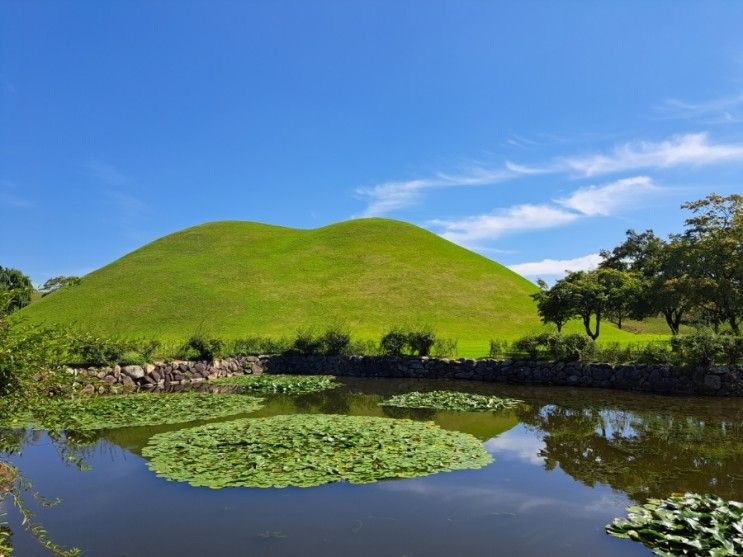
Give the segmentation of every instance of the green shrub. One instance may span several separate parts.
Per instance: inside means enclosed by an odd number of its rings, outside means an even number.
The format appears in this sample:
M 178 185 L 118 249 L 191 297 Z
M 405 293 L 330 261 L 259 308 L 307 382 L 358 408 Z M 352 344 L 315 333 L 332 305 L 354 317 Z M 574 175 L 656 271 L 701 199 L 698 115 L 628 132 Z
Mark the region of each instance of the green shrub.
M 557 361 L 576 361 L 590 359 L 595 350 L 595 343 L 591 338 L 585 335 L 577 333 L 563 334 L 547 334 L 543 339 L 547 344 L 547 353 L 550 358 Z
M 420 356 L 421 357 L 430 355 L 432 349 L 436 342 L 436 337 L 433 331 L 428 328 L 423 328 L 409 331 L 407 335 L 407 344 L 412 355 Z
M 338 355 L 349 354 L 351 345 L 351 337 L 348 332 L 338 327 L 333 327 L 326 330 L 324 334 L 320 338 L 322 352 L 327 355 Z
M 306 355 L 314 355 L 321 354 L 323 349 L 322 337 L 316 336 L 311 330 L 298 330 L 290 348 L 290 352 Z
M 182 346 L 179 352 L 179 358 L 186 359 L 196 360 L 213 361 L 223 356 L 224 344 L 222 340 L 201 335 L 194 335 Z
M 718 361 L 723 359 L 724 353 L 723 342 L 720 336 L 710 330 L 704 329 L 699 329 L 690 334 L 682 336 L 675 336 L 671 341 L 672 348 L 682 363 L 686 365 L 704 367 L 710 367 Z
M 286 338 L 274 339 L 267 337 L 260 337 L 256 336 L 236 340 L 232 342 L 226 352 L 227 355 L 235 357 L 266 354 L 278 354 L 288 351 L 292 345 Z
M 365 355 L 369 356 L 374 355 L 379 355 L 381 352 L 379 345 L 375 342 L 371 340 L 352 340 L 349 349 L 349 353 L 353 355 Z
M 540 334 L 535 334 L 522 337 L 513 342 L 512 346 L 512 350 L 517 353 L 524 355 L 531 359 L 538 359 L 540 355 L 547 345 L 547 337 L 550 333 L 544 333 Z
M 510 347 L 509 343 L 507 341 L 497 340 L 491 339 L 489 345 L 489 357 L 495 359 L 501 358 L 505 356 L 509 355 Z
M 118 363 L 126 352 L 134 349 L 133 342 L 101 337 L 91 334 L 77 334 L 70 339 L 69 354 L 69 364 L 88 366 L 109 366 Z
M 402 355 L 407 345 L 407 334 L 399 329 L 392 329 L 383 336 L 380 342 L 380 347 L 381 351 L 384 355 L 397 356 Z
M 137 349 L 135 350 L 142 355 L 146 362 L 151 362 L 154 358 L 156 353 L 162 348 L 162 343 L 158 340 L 148 340 L 146 341 L 140 341 L 136 343 Z
M 729 365 L 736 365 L 741 362 L 743 362 L 743 337 L 730 335 L 722 335 L 722 349 L 725 361 Z
M 131 350 L 124 353 L 121 357 L 118 362 L 119 364 L 124 366 L 129 365 L 143 365 L 147 363 L 148 359 L 142 354 L 136 351 L 131 351 Z
M 658 342 L 651 342 L 640 346 L 639 346 L 633 354 L 633 361 L 643 364 L 656 365 L 671 364 L 673 361 L 673 354 L 669 349 L 668 343 Z
M 457 340 L 453 339 L 437 339 L 433 347 L 432 353 L 436 357 L 442 358 L 446 358 L 455 357 L 457 354 Z

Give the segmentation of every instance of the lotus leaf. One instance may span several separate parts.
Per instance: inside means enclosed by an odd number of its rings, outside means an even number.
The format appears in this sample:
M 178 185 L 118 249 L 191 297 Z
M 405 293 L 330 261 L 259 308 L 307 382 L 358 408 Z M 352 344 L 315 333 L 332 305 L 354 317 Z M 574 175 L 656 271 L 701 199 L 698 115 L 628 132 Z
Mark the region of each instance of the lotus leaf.
M 223 394 L 183 392 L 170 394 L 160 393 L 148 393 L 108 396 L 95 396 L 76 399 L 48 399 L 42 407 L 32 408 L 26 419 L 29 425 L 52 430 L 92 430 L 124 427 L 182 423 L 192 421 L 232 416 L 256 411 L 262 407 L 262 399 L 239 394 Z
M 520 400 L 453 391 L 442 391 L 420 392 L 415 391 L 399 395 L 396 395 L 381 403 L 382 406 L 391 406 L 405 408 L 420 408 L 451 411 L 491 411 L 512 408 L 524 402 Z
M 297 375 L 271 375 L 267 374 L 253 375 L 239 375 L 211 380 L 216 384 L 237 386 L 241 392 L 260 393 L 306 394 L 336 388 L 340 385 L 334 376 L 328 375 L 313 375 L 309 376 Z
M 477 439 L 466 434 L 444 430 L 432 423 L 361 416 L 297 414 L 254 419 L 242 419 L 154 435 L 142 452 L 149 460 L 149 466 L 156 474 L 169 480 L 213 488 L 236 487 L 307 487 L 342 481 L 359 484 L 391 478 L 411 478 L 449 470 L 481 468 L 493 460 Z
M 617 518 L 605 528 L 610 535 L 643 543 L 658 555 L 667 556 L 685 555 L 719 557 L 743 555 L 743 503 L 725 500 L 715 496 L 688 493 L 675 494 L 667 499 L 649 499 L 644 505 L 628 507 L 628 519 Z

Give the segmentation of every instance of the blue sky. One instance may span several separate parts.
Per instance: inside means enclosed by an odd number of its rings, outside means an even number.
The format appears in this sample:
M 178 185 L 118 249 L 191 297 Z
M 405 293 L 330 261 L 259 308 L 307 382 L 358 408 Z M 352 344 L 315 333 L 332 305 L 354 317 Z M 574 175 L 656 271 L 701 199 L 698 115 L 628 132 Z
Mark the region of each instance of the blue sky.
M 309 229 L 353 217 L 377 215 L 414 222 L 535 278 L 595 264 L 597 251 L 620 242 L 627 228 L 652 228 L 662 234 L 679 229 L 683 219 L 679 204 L 708 194 L 743 192 L 743 2 L 405 2 L 243 2 L 203 2 L 0 2 L 0 265 L 21 268 L 38 283 L 55 274 L 84 274 L 164 234 L 207 221 L 238 218 Z

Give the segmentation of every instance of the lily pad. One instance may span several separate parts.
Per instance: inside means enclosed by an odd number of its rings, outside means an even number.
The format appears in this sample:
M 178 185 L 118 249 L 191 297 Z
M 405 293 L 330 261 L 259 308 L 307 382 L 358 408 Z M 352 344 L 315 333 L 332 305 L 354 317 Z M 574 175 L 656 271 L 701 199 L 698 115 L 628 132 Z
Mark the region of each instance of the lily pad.
M 524 402 L 520 400 L 453 391 L 442 391 L 420 392 L 416 391 L 393 396 L 379 405 L 406 408 L 420 408 L 451 411 L 491 411 L 514 408 Z
M 241 392 L 258 393 L 265 393 L 304 394 L 337 388 L 340 384 L 333 375 L 273 375 L 267 374 L 255 375 L 247 374 L 215 379 L 210 382 L 215 384 L 237 386 Z
M 725 500 L 716 496 L 688 493 L 674 495 L 666 499 L 649 499 L 644 505 L 628 507 L 628 519 L 617 518 L 606 527 L 606 532 L 615 537 L 641 542 L 658 555 L 666 556 L 685 555 L 719 557 L 743 555 L 743 503 Z
M 255 419 L 242 419 L 154 435 L 141 453 L 150 460 L 148 465 L 156 474 L 169 480 L 218 489 L 226 487 L 309 487 L 333 482 L 368 483 L 390 478 L 412 478 L 450 470 L 479 468 L 490 463 L 492 458 L 477 439 L 466 434 L 444 430 L 432 423 L 361 416 L 327 415 L 303 415 L 299 414 Z
M 137 426 L 183 423 L 200 420 L 232 416 L 256 411 L 262 407 L 262 400 L 255 397 L 238 394 L 223 394 L 183 392 L 179 393 L 149 393 L 108 396 L 95 396 L 76 399 L 48 399 L 43 406 L 31 410 L 28 425 L 53 430 L 93 430 Z

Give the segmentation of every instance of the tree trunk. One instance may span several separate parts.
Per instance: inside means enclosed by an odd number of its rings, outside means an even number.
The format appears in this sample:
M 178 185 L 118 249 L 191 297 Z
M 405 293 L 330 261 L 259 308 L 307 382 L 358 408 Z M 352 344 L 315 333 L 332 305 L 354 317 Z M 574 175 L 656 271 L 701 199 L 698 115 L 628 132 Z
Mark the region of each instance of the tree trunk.
M 664 316 L 669 327 L 671 329 L 672 335 L 677 335 L 679 332 L 680 321 L 681 321 L 682 312 L 671 309 L 664 309 L 663 312 Z
M 591 314 L 585 315 L 583 317 L 583 322 L 586 333 L 592 340 L 596 340 L 599 335 L 600 327 L 600 314 L 597 313 L 596 318 L 596 323 L 595 332 L 591 331 L 590 322 Z
M 560 334 L 563 326 L 563 322 L 559 321 L 561 322 L 556 322 L 557 330 L 558 334 Z
M 731 327 L 732 332 L 736 335 L 740 335 L 740 327 L 738 321 L 737 316 L 733 315 L 731 315 L 728 320 Z

